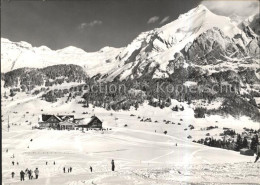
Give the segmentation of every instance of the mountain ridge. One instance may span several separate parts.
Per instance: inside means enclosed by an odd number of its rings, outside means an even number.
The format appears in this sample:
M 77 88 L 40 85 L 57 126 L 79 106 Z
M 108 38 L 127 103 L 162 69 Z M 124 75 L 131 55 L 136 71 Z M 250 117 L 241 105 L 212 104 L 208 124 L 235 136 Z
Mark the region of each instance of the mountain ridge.
M 222 47 L 222 60 L 230 60 L 230 52 L 225 54 L 226 44 L 232 45 L 233 49 L 237 54 L 231 57 L 246 57 L 259 54 L 259 40 L 258 36 L 250 37 L 254 32 L 246 27 L 240 27 L 232 23 L 230 17 L 215 15 L 203 5 L 199 6 L 181 15 L 175 20 L 158 28 L 149 31 L 143 32 L 136 37 L 132 42 L 125 47 L 119 48 L 115 48 L 106 46 L 98 51 L 89 53 L 79 48 L 72 46 L 57 50 L 52 50 L 46 46 L 34 47 L 30 44 L 23 41 L 18 43 L 12 42 L 7 39 L 1 38 L 1 44 L 2 48 L 1 61 L 2 72 L 6 72 L 15 69 L 24 67 L 41 68 L 57 64 L 73 64 L 82 66 L 86 71 L 90 77 L 100 75 L 100 80 L 112 81 L 116 78 L 121 80 L 138 78 L 142 76 L 145 68 L 149 71 L 154 71 L 153 77 L 158 78 L 167 77 L 168 73 L 167 69 L 170 62 L 174 60 L 174 54 L 179 53 L 186 54 L 185 50 L 196 45 L 194 42 L 205 32 L 210 33 L 208 30 L 220 31 L 223 38 L 228 36 L 230 40 L 222 39 L 222 43 L 216 38 L 212 38 L 216 47 Z M 186 55 L 184 63 L 188 64 L 191 58 Z M 205 35 L 204 41 L 209 41 L 212 35 Z M 216 61 L 221 58 L 217 57 Z

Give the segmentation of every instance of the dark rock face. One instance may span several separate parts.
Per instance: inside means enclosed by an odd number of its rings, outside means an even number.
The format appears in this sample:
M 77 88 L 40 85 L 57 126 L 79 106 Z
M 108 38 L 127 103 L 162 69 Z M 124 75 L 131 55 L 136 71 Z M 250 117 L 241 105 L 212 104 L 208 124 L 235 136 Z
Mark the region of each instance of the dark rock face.
M 254 38 L 256 39 L 251 40 L 247 46 L 248 51 L 250 55 L 257 56 L 259 56 L 260 54 L 260 39 L 258 38 Z
M 182 50 L 183 55 L 185 56 L 186 60 L 189 60 L 197 64 L 201 64 L 202 65 L 214 63 L 218 60 L 224 60 L 225 56 L 229 56 L 234 54 L 237 56 L 241 56 L 241 57 L 245 55 L 245 51 L 243 51 L 243 48 L 238 46 L 232 39 L 224 35 L 222 31 L 217 28 L 213 28 L 200 35 L 189 47 Z
M 238 72 L 238 74 L 239 74 L 241 78 L 244 83 L 253 84 L 259 84 L 260 82 L 260 80 L 257 78 L 255 70 L 250 69 L 246 69 L 246 70 Z
M 260 14 L 258 13 L 259 14 L 255 15 L 252 21 L 249 25 L 250 28 L 259 36 L 260 36 Z
M 169 65 L 168 63 L 167 68 L 168 73 L 172 74 L 176 70 L 183 67 L 184 65 L 184 60 L 185 62 L 184 56 L 180 53 L 175 53 L 174 58 L 174 60 L 169 61 Z

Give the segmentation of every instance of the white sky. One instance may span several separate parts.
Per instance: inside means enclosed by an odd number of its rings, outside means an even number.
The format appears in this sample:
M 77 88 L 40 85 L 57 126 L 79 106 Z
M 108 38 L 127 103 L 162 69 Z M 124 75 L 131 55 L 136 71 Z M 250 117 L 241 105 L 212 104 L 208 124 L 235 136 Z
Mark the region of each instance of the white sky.
M 259 1 L 255 0 L 205 0 L 200 3 L 206 6 L 206 7 L 215 13 L 221 15 L 229 16 L 233 14 L 235 14 L 246 18 L 257 13 L 259 13 Z

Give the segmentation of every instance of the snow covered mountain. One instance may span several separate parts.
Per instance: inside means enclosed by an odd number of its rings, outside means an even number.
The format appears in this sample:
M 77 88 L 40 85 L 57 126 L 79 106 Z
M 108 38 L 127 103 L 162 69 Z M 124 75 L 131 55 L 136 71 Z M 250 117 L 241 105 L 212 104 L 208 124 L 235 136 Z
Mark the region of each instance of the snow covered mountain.
M 110 63 L 110 60 L 113 60 L 118 53 L 123 49 L 121 48 L 104 47 L 100 51 L 96 52 L 88 53 L 81 49 L 71 46 L 67 47 L 63 49 L 54 51 L 49 48 L 45 46 L 38 47 L 34 47 L 30 44 L 24 41 L 20 42 L 12 42 L 7 39 L 1 38 L 1 49 L 2 47 L 1 56 L 1 72 L 4 73 L 16 69 L 25 67 L 34 68 L 42 68 L 53 65 L 64 64 L 74 64 L 82 66 L 86 70 L 90 76 L 95 75 L 97 71 L 102 74 L 111 69 L 114 68 L 115 63 Z M 104 64 L 107 68 L 103 68 Z
M 186 62 L 190 61 L 194 63 L 193 59 L 210 60 L 230 60 L 231 57 L 246 57 L 252 53 L 259 54 L 259 43 L 255 38 L 255 41 L 244 33 L 245 32 L 231 22 L 230 18 L 216 15 L 210 12 L 205 6 L 201 5 L 196 8 L 191 10 L 187 14 L 180 15 L 178 19 L 160 28 L 150 31 L 142 33 L 118 55 L 117 59 L 121 61 L 120 65 L 121 67 L 110 72 L 108 79 L 112 80 L 116 77 L 120 76 L 121 81 L 127 77 L 134 78 L 142 76 L 144 72 L 152 72 L 154 78 L 167 77 L 169 71 L 167 69 L 169 62 L 175 59 L 174 55 L 177 53 L 181 53 L 184 57 Z M 256 42 L 258 44 L 252 44 Z
M 159 28 L 142 33 L 127 46 L 123 48 L 116 48 L 106 47 L 97 52 L 88 53 L 78 48 L 71 46 L 60 50 L 54 51 L 45 46 L 38 47 L 33 47 L 29 44 L 25 42 L 12 42 L 7 39 L 1 39 L 1 45 L 2 49 L 1 58 L 2 73 L 19 68 L 25 67 L 40 68 L 56 64 L 76 64 L 82 66 L 90 77 L 100 74 L 102 80 L 111 81 L 115 79 L 123 80 L 139 78 L 148 74 L 153 78 L 163 78 L 167 77 L 174 72 L 171 66 L 176 62 L 175 56 L 183 56 L 183 66 L 200 65 L 208 65 L 240 58 L 255 56 L 259 54 L 259 39 L 252 29 L 247 27 L 242 28 L 233 23 L 230 18 L 223 16 L 215 15 L 204 6 L 199 4 L 199 6 L 182 15 L 176 20 Z

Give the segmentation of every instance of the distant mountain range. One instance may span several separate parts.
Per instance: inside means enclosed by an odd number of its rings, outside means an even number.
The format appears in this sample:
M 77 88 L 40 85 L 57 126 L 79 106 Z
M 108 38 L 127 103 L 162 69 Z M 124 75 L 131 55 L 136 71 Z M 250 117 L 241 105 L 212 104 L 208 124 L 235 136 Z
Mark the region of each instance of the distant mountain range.
M 1 55 L 1 68 L 3 73 L 16 69 L 25 67 L 34 68 L 43 68 L 51 65 L 64 64 L 75 64 L 83 67 L 86 72 L 90 77 L 98 75 L 104 80 L 111 81 L 116 78 L 121 80 L 138 78 L 147 73 L 151 73 L 152 78 L 166 78 L 173 73 L 173 64 L 175 64 L 178 56 L 183 57 L 183 66 L 202 65 L 203 66 L 250 57 L 254 57 L 259 55 L 259 15 L 252 16 L 239 24 L 235 24 L 230 18 L 223 16 L 215 15 L 204 6 L 199 4 L 199 6 L 182 15 L 176 20 L 159 28 L 142 33 L 128 45 L 123 48 L 104 47 L 100 51 L 89 53 L 81 49 L 71 46 L 67 47 L 63 49 L 54 51 L 45 46 L 37 47 L 32 47 L 31 44 L 24 42 L 11 42 L 10 40 L 2 38 L 1 43 L 2 52 Z

